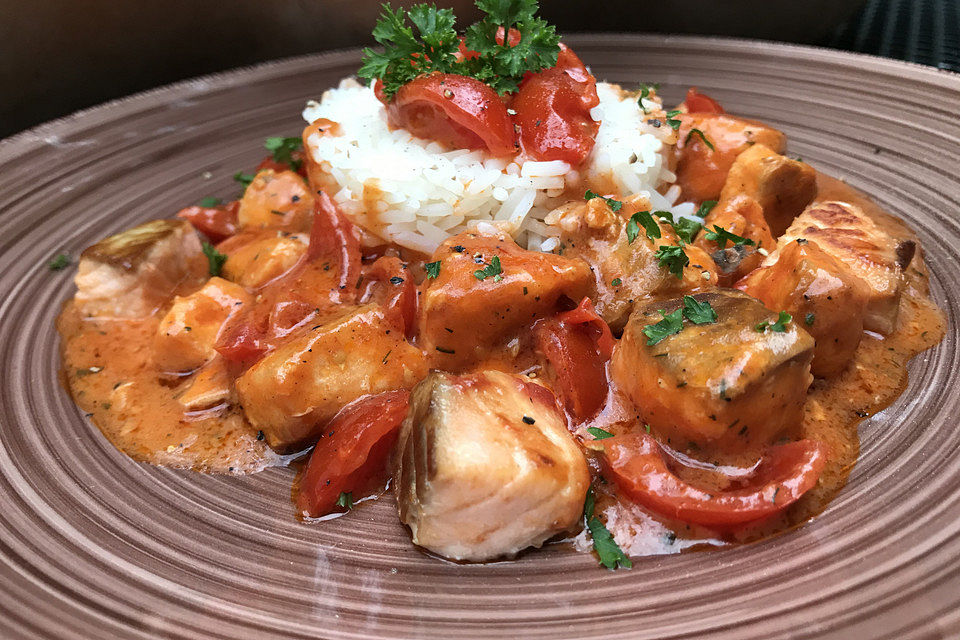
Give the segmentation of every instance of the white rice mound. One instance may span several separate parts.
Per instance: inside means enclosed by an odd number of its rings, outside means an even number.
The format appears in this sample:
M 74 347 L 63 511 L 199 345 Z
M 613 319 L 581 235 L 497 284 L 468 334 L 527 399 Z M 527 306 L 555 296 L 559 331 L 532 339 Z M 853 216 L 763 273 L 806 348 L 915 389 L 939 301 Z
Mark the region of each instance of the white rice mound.
M 594 149 L 578 171 L 562 161 L 536 162 L 521 156 L 496 158 L 479 151 L 449 150 L 438 143 L 415 137 L 405 130 L 389 130 L 384 109 L 371 89 L 347 78 L 337 88 L 325 92 L 320 102 L 309 101 L 302 115 L 308 123 L 323 117 L 339 124 L 339 136 L 314 134 L 307 139 L 308 153 L 340 188 L 332 195 L 344 213 L 374 236 L 429 255 L 450 236 L 471 228 L 483 233 L 506 232 L 528 249 L 551 251 L 558 247 L 560 230 L 543 222 L 549 211 L 573 199 L 582 198 L 585 188 L 595 185 L 623 197 L 640 194 L 648 199 L 652 210 L 667 210 L 684 218 L 693 214 L 693 203 L 676 204 L 679 188 L 672 185 L 676 178 L 668 166 L 668 150 L 675 141 L 675 133 L 665 123 L 657 128 L 646 121 L 663 114 L 659 99 L 644 100 L 645 115 L 633 95 L 614 85 L 598 83 L 599 104 L 590 114 L 600 124 Z

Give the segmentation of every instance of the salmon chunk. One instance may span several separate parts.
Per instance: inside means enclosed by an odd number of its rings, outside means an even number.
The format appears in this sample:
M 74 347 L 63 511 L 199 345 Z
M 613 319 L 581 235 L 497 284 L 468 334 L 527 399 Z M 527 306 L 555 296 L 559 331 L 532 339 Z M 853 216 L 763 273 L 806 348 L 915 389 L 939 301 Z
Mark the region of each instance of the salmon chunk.
M 763 145 L 778 153 L 782 153 L 786 146 L 786 137 L 782 132 L 762 123 L 725 114 L 705 113 L 683 114 L 678 134 L 676 182 L 681 188 L 684 199 L 699 202 L 710 200 L 718 200 L 731 167 L 740 153 L 757 144 Z
M 252 301 L 252 297 L 243 287 L 218 277 L 213 277 L 201 289 L 185 297 L 176 297 L 171 307 L 159 324 L 154 343 L 154 360 L 160 370 L 170 372 L 187 372 L 197 369 L 212 359 L 216 354 L 214 347 L 221 330 L 226 323 Z
M 208 275 L 208 266 L 198 235 L 186 220 L 157 220 L 148 222 L 100 241 L 85 250 L 81 255 L 75 282 L 78 290 L 75 300 L 81 313 L 88 317 L 117 318 L 142 318 L 150 315 L 169 300 L 179 289 L 199 286 Z
M 622 328 L 636 302 L 654 295 L 665 295 L 714 288 L 717 283 L 716 264 L 701 248 L 690 245 L 683 247 L 689 261 L 679 278 L 662 265 L 656 253 L 662 247 L 679 246 L 679 240 L 672 227 L 662 219 L 657 219 L 660 238 L 651 239 L 641 227 L 632 241 L 627 231 L 628 221 L 633 214 L 650 207 L 646 198 L 635 196 L 626 199 L 617 213 L 601 198 L 573 202 L 550 213 L 547 222 L 559 228 L 565 256 L 581 258 L 594 267 L 595 306 L 599 315 L 615 330 Z
M 774 238 L 781 236 L 793 221 L 815 197 L 817 192 L 816 171 L 807 164 L 781 155 L 762 144 L 756 144 L 739 154 L 731 167 L 721 193 L 717 208 L 721 210 L 725 204 L 739 197 L 749 198 L 758 203 L 767 226 Z
M 218 245 L 217 249 L 228 256 L 223 266 L 224 277 L 247 288 L 256 289 L 288 272 L 302 257 L 306 252 L 309 240 L 306 234 L 289 234 L 272 230 L 267 230 L 250 234 L 242 234 L 233 237 Z
M 246 189 L 240 201 L 238 213 L 238 222 L 241 229 L 272 227 L 281 227 L 298 231 L 308 231 L 311 225 L 314 202 L 314 198 L 304 179 L 294 171 L 276 171 L 266 169 L 257 173 L 253 180 Z
M 724 289 L 692 296 L 699 303 L 710 303 L 718 320 L 700 325 L 683 318 L 680 330 L 665 337 L 647 329 L 684 306 L 684 299 L 650 301 L 633 312 L 612 357 L 611 372 L 614 384 L 634 402 L 643 421 L 674 448 L 696 451 L 756 451 L 780 437 L 794 435 L 801 419 L 807 389 L 812 380 L 809 369 L 815 342 L 795 320 L 773 327 L 779 316 L 751 297 L 738 291 Z
M 276 450 L 288 450 L 311 442 L 318 432 L 344 405 L 362 396 L 402 388 L 410 388 L 426 375 L 426 367 L 421 352 L 404 340 L 403 329 L 390 321 L 379 305 L 369 304 L 351 310 L 324 324 L 315 326 L 280 346 L 255 364 L 238 379 L 236 385 L 240 403 L 250 423 L 265 434 L 267 443 Z
M 431 261 L 439 263 L 439 272 L 435 278 L 428 277 L 425 281 L 420 302 L 420 340 L 423 347 L 441 368 L 455 367 L 500 350 L 503 344 L 538 319 L 556 312 L 561 298 L 565 297 L 576 303 L 590 292 L 593 275 L 584 261 L 522 249 L 508 236 L 488 236 L 466 231 L 445 241 L 432 256 Z
M 482 561 L 512 555 L 525 548 L 537 547 L 553 536 L 578 524 L 590 478 L 585 458 L 566 427 L 565 419 L 550 391 L 522 376 L 490 371 L 461 376 L 434 372 L 413 390 L 410 410 L 402 426 L 395 454 L 394 485 L 400 518 L 411 530 L 414 543 L 454 560 Z
M 829 377 L 841 373 L 853 357 L 862 338 L 865 302 L 859 286 L 852 280 L 845 267 L 828 254 L 810 242 L 800 243 L 794 241 L 770 255 L 762 267 L 753 272 L 738 284 L 737 288 L 760 300 L 769 308 L 787 310 L 815 340 L 811 371 L 816 377 Z
M 778 241 L 780 250 L 791 242 L 811 242 L 836 259 L 859 289 L 866 301 L 863 324 L 865 329 L 889 335 L 896 327 L 901 293 L 904 284 L 903 271 L 905 250 L 896 240 L 877 226 L 873 220 L 854 204 L 836 201 L 814 203 L 799 216 Z M 911 257 L 913 243 L 908 241 L 910 248 Z

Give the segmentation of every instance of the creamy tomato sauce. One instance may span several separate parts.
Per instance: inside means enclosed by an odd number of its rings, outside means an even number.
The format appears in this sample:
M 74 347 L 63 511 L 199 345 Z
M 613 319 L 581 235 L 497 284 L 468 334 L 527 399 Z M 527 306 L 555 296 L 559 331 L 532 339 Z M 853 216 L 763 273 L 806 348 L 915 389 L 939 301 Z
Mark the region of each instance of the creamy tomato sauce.
M 152 345 L 163 310 L 150 318 L 137 321 L 84 319 L 72 301 L 66 304 L 58 320 L 63 362 L 62 376 L 76 403 L 115 446 L 135 460 L 160 465 L 213 473 L 244 474 L 257 472 L 269 466 L 281 464 L 283 459 L 272 451 L 244 417 L 238 405 L 216 407 L 194 412 L 188 411 L 177 400 L 186 391 L 185 380 L 159 378 L 154 364 Z

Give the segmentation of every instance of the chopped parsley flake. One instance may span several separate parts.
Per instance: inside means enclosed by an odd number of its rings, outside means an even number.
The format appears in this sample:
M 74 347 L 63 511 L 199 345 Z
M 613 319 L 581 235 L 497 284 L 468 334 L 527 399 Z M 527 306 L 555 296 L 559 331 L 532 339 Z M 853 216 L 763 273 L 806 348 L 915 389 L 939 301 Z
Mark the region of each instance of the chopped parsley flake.
M 596 440 L 600 440 L 613 437 L 613 434 L 603 429 L 596 427 L 590 427 L 586 429 Z
M 768 329 L 773 332 L 777 332 L 782 333 L 786 331 L 786 325 L 792 321 L 792 315 L 784 311 L 780 311 L 777 319 L 774 323 L 764 322 L 758 323 L 755 328 L 759 332 L 763 333 Z
M 64 269 L 71 264 L 71 259 L 69 255 L 61 253 L 55 256 L 55 257 L 48 261 L 47 266 L 52 271 L 59 271 Z
M 815 314 L 811 312 L 812 313 L 807 313 L 805 316 L 805 321 L 806 325 L 811 326 L 814 324 L 815 320 Z
M 352 492 L 340 492 L 336 502 L 336 505 L 348 510 L 352 509 L 354 503 L 353 502 Z
M 622 283 L 622 279 L 620 278 L 616 278 L 611 281 L 611 285 L 614 287 L 620 287 Z
M 216 197 L 206 197 L 201 199 L 199 203 L 200 207 L 208 208 L 215 207 L 221 204 L 222 200 Z
M 698 136 L 711 151 L 716 151 L 714 146 L 700 129 L 696 128 L 692 128 L 688 133 L 685 139 L 685 143 L 689 141 L 691 137 L 695 135 Z
M 245 191 L 246 189 L 251 183 L 254 180 L 255 176 L 254 174 L 246 174 L 242 172 L 237 172 L 232 178 L 241 185 Z
M 682 243 L 691 243 L 695 235 L 702 227 L 701 223 L 698 222 L 689 218 L 681 218 L 672 224 L 674 230 Z
M 713 231 L 708 230 L 705 236 L 706 240 L 716 242 L 721 249 L 725 247 L 728 241 L 732 242 L 735 245 L 756 245 L 753 240 L 737 235 L 715 224 Z
M 587 494 L 584 506 L 584 518 L 593 540 L 593 547 L 599 558 L 600 564 L 609 569 L 626 568 L 632 568 L 632 563 L 615 541 L 612 535 L 602 522 L 594 514 L 595 500 L 592 487 Z
M 441 261 L 438 260 L 433 262 L 425 263 L 424 267 L 425 267 L 427 278 L 434 279 L 438 277 L 440 272 L 441 266 Z
M 678 278 L 682 278 L 683 270 L 689 263 L 689 258 L 680 246 L 666 245 L 658 248 L 655 254 L 660 266 L 667 269 Z
M 623 204 L 622 202 L 614 199 L 601 196 L 590 190 L 585 191 L 584 199 L 587 201 L 597 198 L 603 199 L 613 212 L 618 212 L 622 208 Z
M 203 241 L 202 246 L 202 250 L 205 256 L 207 257 L 209 266 L 209 274 L 215 277 L 220 275 L 224 264 L 228 257 L 228 256 L 217 251 L 217 249 L 211 244 L 209 242 Z
M 662 317 L 659 322 L 646 326 L 642 331 L 648 338 L 647 345 L 652 346 L 657 344 L 669 336 L 680 333 L 683 328 L 683 309 L 679 308 L 673 312 L 667 315 L 663 310 L 658 310 Z
M 641 225 L 644 229 L 649 240 L 655 240 L 661 238 L 661 231 L 659 226 L 649 211 L 641 211 L 632 215 L 628 221 L 626 227 L 626 232 L 628 244 L 632 244 L 639 234 L 639 229 Z
M 646 115 L 649 111 L 643 104 L 643 100 L 649 99 L 651 92 L 654 91 L 659 90 L 659 84 L 654 83 L 652 84 L 645 84 L 641 86 L 640 93 L 638 100 L 638 104 Z
M 489 264 L 482 269 L 474 271 L 474 274 L 477 279 L 482 281 L 489 277 L 493 277 L 495 282 L 502 280 L 502 269 L 500 260 L 498 256 L 494 256 L 491 260 Z
M 279 163 L 288 165 L 294 171 L 298 171 L 302 163 L 299 159 L 293 158 L 292 153 L 302 150 L 302 139 L 299 137 L 269 137 L 265 139 L 264 147 L 271 152 L 274 160 Z
M 666 122 L 674 131 L 678 130 L 681 125 L 681 120 L 676 117 L 681 114 L 681 110 L 673 110 L 666 113 L 667 118 Z
M 718 317 L 716 312 L 712 307 L 709 302 L 705 301 L 701 302 L 692 296 L 685 295 L 683 299 L 683 316 L 696 325 L 711 324 L 717 322 Z
M 718 202 L 714 200 L 706 200 L 701 203 L 695 215 L 704 219 L 717 204 Z

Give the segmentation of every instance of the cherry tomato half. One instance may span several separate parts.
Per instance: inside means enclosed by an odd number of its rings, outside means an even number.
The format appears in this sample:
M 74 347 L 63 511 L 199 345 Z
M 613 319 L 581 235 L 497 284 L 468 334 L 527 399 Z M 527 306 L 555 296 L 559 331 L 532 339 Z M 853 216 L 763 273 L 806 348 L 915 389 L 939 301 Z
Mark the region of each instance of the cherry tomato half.
M 608 393 L 605 364 L 611 355 L 614 341 L 608 326 L 595 312 L 589 298 L 584 298 L 579 308 L 559 314 L 555 318 L 538 321 L 533 330 L 538 350 L 548 359 L 555 373 L 559 395 L 570 414 L 578 420 L 584 420 L 593 416 L 602 408 Z
M 516 112 L 515 121 L 519 128 L 520 145 L 524 152 L 534 160 L 543 161 L 562 160 L 573 166 L 579 166 L 592 151 L 599 124 L 590 117 L 590 110 L 599 104 L 595 81 L 591 77 L 586 81 L 578 81 L 564 69 L 554 68 L 533 74 L 524 81 L 512 103 L 512 107 Z
M 606 477 L 613 479 L 621 490 L 633 500 L 655 511 L 686 522 L 710 526 L 731 526 L 764 518 L 782 511 L 815 485 L 826 463 L 826 450 L 819 442 L 806 440 L 770 447 L 765 453 L 753 475 L 742 488 L 709 493 L 679 479 L 668 467 L 661 447 L 653 436 L 642 432 L 603 440 L 605 453 L 603 461 Z
M 407 413 L 409 402 L 409 390 L 398 390 L 364 397 L 346 406 L 328 423 L 314 449 L 300 483 L 297 506 L 299 512 L 312 517 L 318 517 L 335 511 L 340 493 L 355 493 L 365 491 L 384 474 L 388 457 L 398 435 L 400 425 Z
M 435 73 L 418 77 L 400 88 L 392 100 L 385 103 L 390 126 L 406 129 L 416 136 L 437 141 L 454 148 L 485 149 L 497 156 L 513 154 L 516 150 L 514 128 L 504 103 L 492 88 L 476 79 L 454 74 Z
M 684 102 L 689 113 L 710 113 L 723 114 L 725 112 L 721 105 L 715 100 L 705 94 L 699 93 L 696 87 L 691 87 L 687 93 Z
M 239 200 L 212 207 L 192 206 L 183 209 L 177 213 L 177 217 L 187 220 L 199 231 L 208 237 L 212 242 L 217 243 L 236 234 L 238 229 L 237 215 L 239 208 Z

